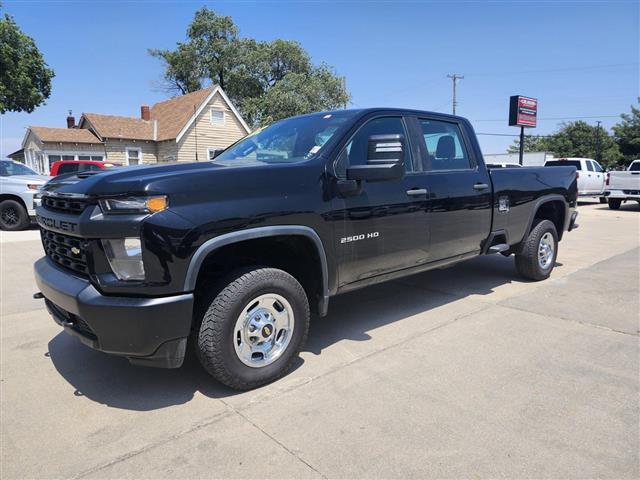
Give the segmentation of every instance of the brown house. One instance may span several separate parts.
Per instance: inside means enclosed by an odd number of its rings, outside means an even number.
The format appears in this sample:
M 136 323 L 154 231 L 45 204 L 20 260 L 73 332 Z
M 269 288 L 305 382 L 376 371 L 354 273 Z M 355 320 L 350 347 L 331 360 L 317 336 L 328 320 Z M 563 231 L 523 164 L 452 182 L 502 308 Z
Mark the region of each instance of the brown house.
M 222 89 L 216 86 L 211 86 L 204 89 L 157 103 L 150 107 L 143 104 L 139 118 L 91 113 L 83 113 L 77 125 L 73 116 L 67 117 L 67 128 L 55 128 L 31 126 L 27 130 L 22 144 L 26 164 L 42 173 L 48 173 L 52 163 L 58 160 L 101 160 L 126 165 L 182 161 L 202 161 L 211 159 L 215 149 L 225 147 L 249 133 L 250 129 Z

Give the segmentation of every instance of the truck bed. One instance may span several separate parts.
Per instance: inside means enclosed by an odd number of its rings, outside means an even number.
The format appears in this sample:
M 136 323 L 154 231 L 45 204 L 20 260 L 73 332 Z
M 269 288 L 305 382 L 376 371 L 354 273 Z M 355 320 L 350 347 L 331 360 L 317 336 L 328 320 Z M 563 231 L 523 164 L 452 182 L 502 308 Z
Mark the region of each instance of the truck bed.
M 507 233 L 507 243 L 512 246 L 518 244 L 524 236 L 531 222 L 536 202 L 553 197 L 564 200 L 574 208 L 577 196 L 576 168 L 572 166 L 551 168 L 539 167 L 532 167 L 497 169 L 489 171 L 493 187 L 493 213 L 492 232 L 503 230 Z M 500 204 L 501 197 L 503 201 L 502 210 Z M 508 204 L 505 211 L 505 201 Z

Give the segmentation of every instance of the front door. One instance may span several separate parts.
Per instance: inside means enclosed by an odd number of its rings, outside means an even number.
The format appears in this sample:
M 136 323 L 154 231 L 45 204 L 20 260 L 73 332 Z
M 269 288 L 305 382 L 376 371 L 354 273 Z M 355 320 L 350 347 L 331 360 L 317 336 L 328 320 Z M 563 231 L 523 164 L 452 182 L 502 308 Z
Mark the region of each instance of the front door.
M 364 123 L 342 150 L 336 162 L 336 174 L 339 179 L 346 179 L 346 170 L 349 166 L 366 164 L 368 160 L 368 148 L 370 137 L 377 135 L 400 135 L 405 139 L 402 154 L 406 172 L 403 178 L 377 182 L 362 182 L 358 193 L 335 197 L 332 202 L 333 216 L 336 221 L 335 237 L 340 287 L 383 274 L 429 262 L 429 247 L 427 175 L 414 168 L 411 142 L 404 119 L 400 116 L 385 116 L 371 119 Z
M 459 255 L 479 251 L 491 228 L 492 207 L 491 182 L 487 170 L 479 165 L 470 146 L 469 140 L 465 139 L 461 125 L 455 122 L 433 118 L 419 118 L 418 121 L 424 142 L 422 147 L 423 162 L 429 171 L 427 187 L 430 195 L 430 212 L 429 216 L 431 260 L 441 260 Z

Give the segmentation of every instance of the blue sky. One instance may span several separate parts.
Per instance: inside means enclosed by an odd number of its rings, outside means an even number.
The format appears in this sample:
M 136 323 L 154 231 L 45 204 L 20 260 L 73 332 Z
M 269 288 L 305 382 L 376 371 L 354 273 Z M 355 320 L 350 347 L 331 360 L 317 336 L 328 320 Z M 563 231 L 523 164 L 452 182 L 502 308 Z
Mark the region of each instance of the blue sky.
M 33 37 L 56 75 L 50 100 L 30 114 L 9 113 L 0 118 L 0 158 L 19 148 L 27 125 L 64 127 L 67 110 L 71 108 L 78 119 L 82 111 L 137 116 L 142 103 L 153 103 L 168 97 L 160 88 L 162 67 L 159 61 L 148 56 L 147 48 L 171 48 L 185 37 L 186 28 L 196 10 L 205 4 L 222 14 L 233 16 L 241 35 L 264 40 L 282 38 L 300 41 L 316 62 L 326 62 L 346 77 L 354 107 L 395 106 L 451 112 L 451 82 L 445 75 L 455 72 L 466 76 L 458 83 L 459 114 L 471 119 L 478 133 L 517 134 L 517 128 L 507 126 L 509 95 L 520 94 L 539 98 L 539 127 L 528 132 L 543 135 L 555 130 L 561 118 L 582 117 L 591 124 L 600 119 L 607 129 L 619 119 L 614 116 L 627 111 L 639 94 L 639 1 L 360 1 L 342 2 L 320 1 L 178 1 L 3 1 L 3 11 L 12 15 L 24 32 Z M 512 137 L 483 135 L 479 136 L 484 153 L 502 153 L 511 142 Z

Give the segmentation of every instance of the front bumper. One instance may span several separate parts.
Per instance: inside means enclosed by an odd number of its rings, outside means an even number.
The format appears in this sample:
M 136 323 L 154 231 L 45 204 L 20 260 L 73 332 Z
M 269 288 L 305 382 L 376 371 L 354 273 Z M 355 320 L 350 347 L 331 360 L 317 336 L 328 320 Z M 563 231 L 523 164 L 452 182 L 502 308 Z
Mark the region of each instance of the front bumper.
M 61 269 L 47 257 L 43 257 L 34 264 L 36 282 L 45 299 L 47 308 L 54 319 L 68 333 L 77 337 L 85 344 L 94 349 L 128 358 L 132 364 L 168 368 L 176 368 L 182 365 L 192 322 L 193 294 L 189 293 L 165 297 L 146 298 L 138 297 L 104 296 L 86 279 Z

